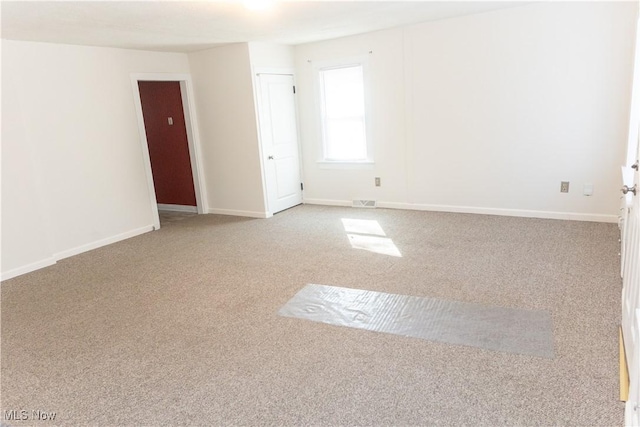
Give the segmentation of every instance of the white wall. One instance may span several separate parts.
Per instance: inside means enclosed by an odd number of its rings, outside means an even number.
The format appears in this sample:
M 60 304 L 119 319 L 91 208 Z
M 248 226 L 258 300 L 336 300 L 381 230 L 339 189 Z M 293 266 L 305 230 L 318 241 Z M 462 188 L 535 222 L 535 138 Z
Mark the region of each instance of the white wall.
M 620 192 L 619 166 L 624 162 L 628 123 L 635 24 L 637 3 L 553 3 L 549 2 L 479 14 L 296 47 L 305 176 L 305 197 L 308 202 L 347 204 L 354 199 L 377 199 L 382 206 L 607 221 L 617 220 Z M 311 63 L 318 61 L 361 55 L 369 52 L 374 101 L 372 107 L 375 166 L 369 170 L 326 170 L 316 163 L 321 153 Z M 570 193 L 562 195 L 559 190 L 561 180 L 571 181 Z M 594 196 L 582 196 L 584 183 L 594 184 Z M 374 188 L 374 176 L 382 177 L 382 187 Z
M 188 54 L 193 81 L 206 180 L 210 213 L 216 213 L 260 217 L 266 216 L 259 151 L 258 135 L 254 99 L 249 48 L 247 43 L 240 43 Z
M 130 78 L 130 73 L 189 73 L 187 55 L 2 40 L 2 123 L 2 278 L 6 279 L 62 258 L 150 230 L 152 222 L 150 197 L 147 186 Z
M 18 87 L 10 76 L 19 76 L 19 69 L 17 61 L 3 61 L 2 76 L 2 124 L 1 128 L 2 152 L 2 194 L 1 228 L 2 244 L 0 251 L 2 272 L 20 269 L 25 272 L 55 263 L 46 221 L 43 188 L 33 147 L 27 135 L 28 128 L 25 124 L 22 108 L 22 102 Z
M 272 43 L 260 42 L 251 42 L 248 44 L 249 48 L 251 65 L 254 70 L 258 68 L 289 69 L 293 68 L 295 65 L 294 50 L 293 46 Z

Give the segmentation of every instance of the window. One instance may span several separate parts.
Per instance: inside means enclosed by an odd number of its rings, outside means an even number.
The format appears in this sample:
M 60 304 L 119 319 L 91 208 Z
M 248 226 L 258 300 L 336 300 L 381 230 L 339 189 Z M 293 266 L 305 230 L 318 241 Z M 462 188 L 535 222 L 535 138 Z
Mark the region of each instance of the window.
M 319 69 L 320 105 L 322 129 L 323 155 L 323 160 L 329 162 L 371 162 L 371 154 L 368 148 L 365 114 L 365 99 L 364 68 L 362 63 L 349 65 Z

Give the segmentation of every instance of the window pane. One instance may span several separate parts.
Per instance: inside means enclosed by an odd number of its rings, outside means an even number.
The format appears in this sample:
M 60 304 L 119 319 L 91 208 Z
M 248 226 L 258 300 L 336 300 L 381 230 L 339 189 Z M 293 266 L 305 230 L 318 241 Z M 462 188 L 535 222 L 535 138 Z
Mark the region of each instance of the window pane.
M 363 69 L 361 65 L 342 68 L 321 70 L 320 74 L 323 108 L 322 107 L 323 117 L 324 154 L 326 160 L 367 160 L 365 120 Z
M 343 68 L 323 71 L 325 102 L 326 112 L 328 117 L 364 116 L 364 100 L 363 85 L 362 66 Z
M 361 119 L 327 119 L 326 124 L 326 158 L 329 160 L 362 160 L 366 159 L 366 145 L 364 121 Z

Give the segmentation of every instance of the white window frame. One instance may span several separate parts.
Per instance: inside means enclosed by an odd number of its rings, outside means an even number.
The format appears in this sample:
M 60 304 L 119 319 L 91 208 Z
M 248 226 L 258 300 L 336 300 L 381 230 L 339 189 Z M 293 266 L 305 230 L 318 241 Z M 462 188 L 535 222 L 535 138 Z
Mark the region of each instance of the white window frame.
M 316 98 L 319 142 L 319 150 L 318 154 L 319 158 L 317 162 L 320 168 L 331 169 L 347 169 L 370 168 L 374 164 L 373 137 L 371 130 L 372 115 L 371 100 L 371 89 L 369 71 L 368 56 L 361 56 L 328 61 L 314 62 L 313 67 Z M 326 159 L 325 138 L 324 107 L 323 102 L 321 80 L 321 71 L 351 67 L 352 66 L 361 66 L 363 74 L 365 121 L 366 158 L 361 160 L 336 160 Z

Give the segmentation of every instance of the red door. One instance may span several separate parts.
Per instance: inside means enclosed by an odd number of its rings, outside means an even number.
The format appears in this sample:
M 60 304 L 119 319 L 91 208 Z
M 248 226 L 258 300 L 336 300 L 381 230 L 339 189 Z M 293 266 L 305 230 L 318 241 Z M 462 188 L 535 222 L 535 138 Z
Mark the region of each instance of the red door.
M 188 206 L 196 206 L 196 200 L 193 179 L 180 86 L 180 82 L 150 81 L 139 81 L 138 83 L 154 183 L 156 194 L 157 203 Z

